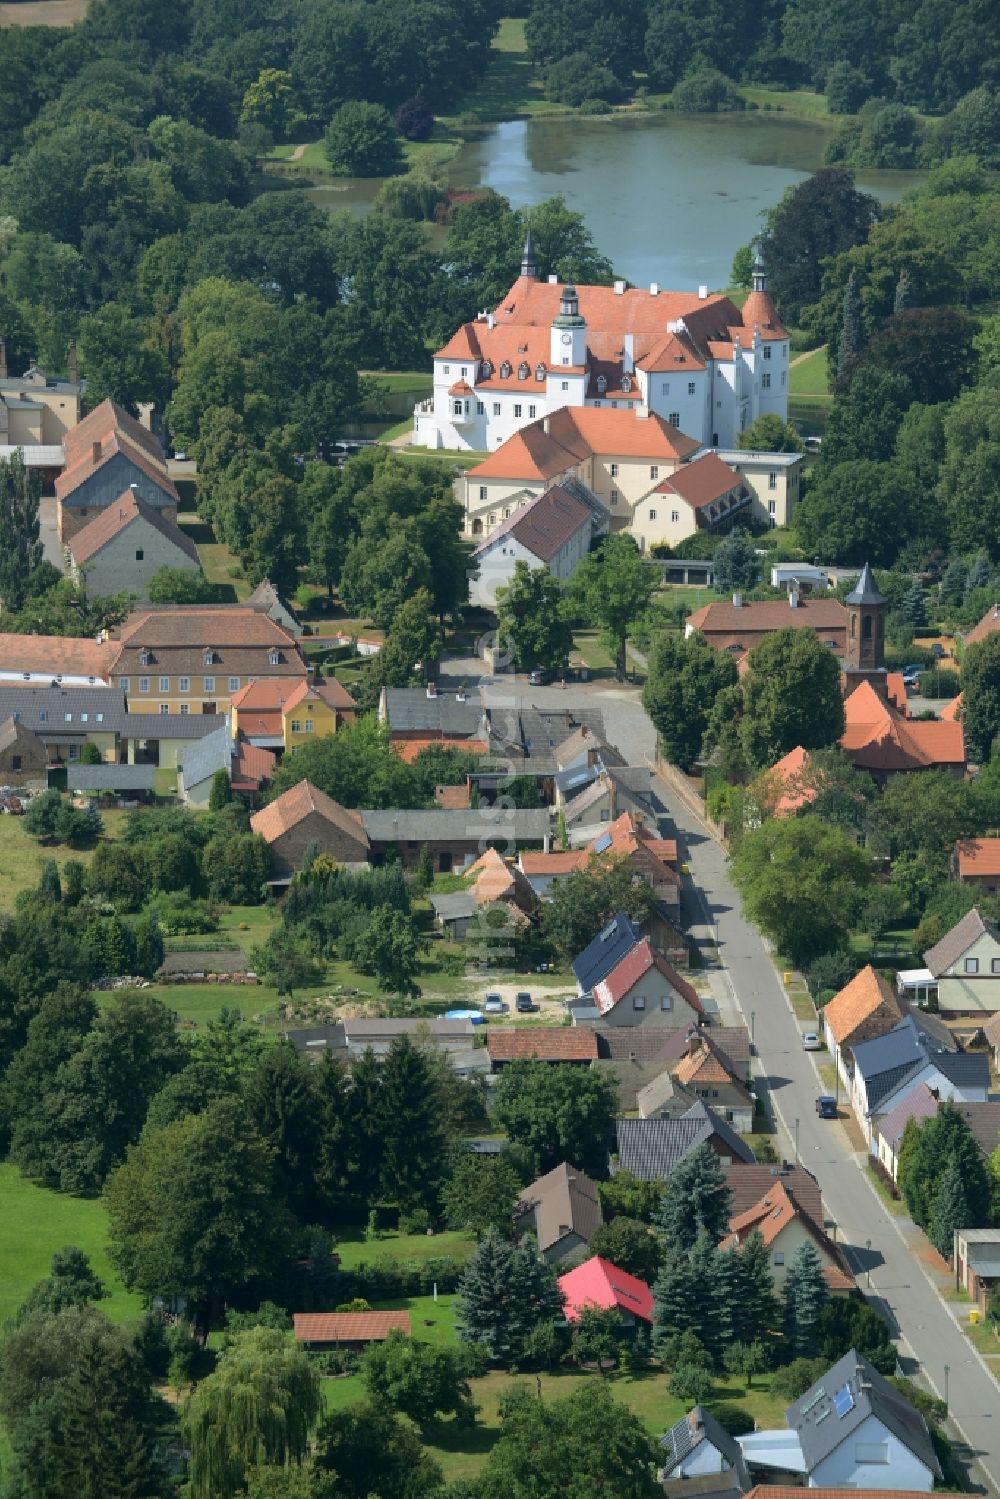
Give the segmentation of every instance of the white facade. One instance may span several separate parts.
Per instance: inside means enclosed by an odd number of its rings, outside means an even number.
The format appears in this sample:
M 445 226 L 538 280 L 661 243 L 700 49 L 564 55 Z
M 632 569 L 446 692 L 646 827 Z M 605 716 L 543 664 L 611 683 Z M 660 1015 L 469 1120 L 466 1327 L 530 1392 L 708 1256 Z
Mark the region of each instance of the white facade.
M 808 1486 L 820 1488 L 851 1488 L 931 1492 L 935 1476 L 923 1461 L 875 1416 L 871 1415 L 808 1474 Z
M 544 561 L 511 534 L 501 536 L 478 555 L 479 574 L 470 584 L 470 601 L 473 607 L 479 607 L 495 611 L 498 589 L 508 586 L 512 580 L 517 562 L 522 561 L 532 570 L 547 566 L 556 578 L 564 582 L 570 579 L 582 559 L 590 552 L 591 526 L 588 519 L 587 524 L 568 540 L 548 562 Z

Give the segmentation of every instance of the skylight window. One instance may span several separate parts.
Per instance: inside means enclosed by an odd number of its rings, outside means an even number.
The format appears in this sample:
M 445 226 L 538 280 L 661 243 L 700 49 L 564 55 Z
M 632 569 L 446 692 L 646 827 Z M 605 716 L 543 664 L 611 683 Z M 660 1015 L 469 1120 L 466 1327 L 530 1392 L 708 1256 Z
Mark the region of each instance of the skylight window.
M 610 833 L 604 833 L 598 839 L 594 845 L 593 853 L 603 853 L 611 846 L 612 840 Z
M 837 1416 L 842 1419 L 854 1408 L 854 1398 L 849 1386 L 846 1383 L 836 1391 L 833 1398 Z

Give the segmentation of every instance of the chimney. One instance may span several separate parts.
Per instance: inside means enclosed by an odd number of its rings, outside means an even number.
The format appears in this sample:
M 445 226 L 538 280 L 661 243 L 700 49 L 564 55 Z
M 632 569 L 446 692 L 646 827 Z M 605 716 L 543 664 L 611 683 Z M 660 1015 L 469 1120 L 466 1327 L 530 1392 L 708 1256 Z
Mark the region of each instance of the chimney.
M 616 280 L 614 283 L 614 293 L 618 296 L 624 295 L 625 289 L 625 280 Z
M 705 284 L 700 284 L 698 290 L 699 300 L 707 300 L 709 293 L 709 287 Z
M 549 274 L 547 279 L 549 285 L 558 285 L 558 276 L 555 274 Z
M 548 436 L 550 429 L 550 419 L 547 413 L 543 418 L 542 424 L 544 433 Z
M 788 600 L 789 598 L 789 608 L 798 609 L 800 600 L 798 588 L 794 587 L 789 590 Z
M 623 373 L 630 374 L 634 372 L 634 336 L 630 333 L 625 333 L 623 341 Z
M 467 695 L 463 687 L 458 689 L 456 696 L 456 701 L 463 703 L 467 701 Z
M 68 344 L 67 361 L 67 378 L 70 383 L 76 383 L 78 378 L 76 342 L 75 339 L 71 339 Z
M 0 336 L 0 379 L 6 379 L 8 374 L 7 365 L 6 340 Z
M 654 281 L 650 283 L 650 295 L 655 298 L 659 293 L 659 286 L 658 282 Z
M 139 498 L 139 488 L 137 483 L 133 481 L 130 483 L 129 488 L 134 498 Z
M 493 330 L 495 327 L 495 316 L 492 311 L 487 314 L 487 326 L 489 330 Z
M 100 463 L 102 455 L 102 444 L 100 440 L 95 440 L 92 446 L 92 463 L 96 466 Z
M 743 597 L 741 592 L 738 591 L 733 593 L 733 606 L 740 609 L 743 605 Z
M 433 699 L 437 697 L 436 684 L 432 682 L 428 682 L 426 686 L 426 697 L 429 699 Z

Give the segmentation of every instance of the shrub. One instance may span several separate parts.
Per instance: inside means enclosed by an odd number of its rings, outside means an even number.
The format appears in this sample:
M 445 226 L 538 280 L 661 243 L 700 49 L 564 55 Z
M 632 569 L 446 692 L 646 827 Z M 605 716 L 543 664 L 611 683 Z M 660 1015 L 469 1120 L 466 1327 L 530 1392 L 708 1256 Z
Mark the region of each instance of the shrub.
M 589 100 L 617 102 L 624 96 L 624 89 L 610 69 L 594 62 L 588 54 L 579 51 L 553 63 L 545 72 L 545 94 L 548 99 L 579 107 Z
M 696 1365 L 684 1365 L 676 1368 L 668 1382 L 669 1392 L 672 1397 L 680 1400 L 689 1406 L 705 1403 L 711 1399 L 713 1388 L 713 1375 L 706 1369 Z
M 399 138 L 390 115 L 383 106 L 358 100 L 351 100 L 342 105 L 330 122 L 324 140 L 324 150 L 334 175 L 361 177 L 390 176 L 403 170 L 404 158 Z
M 430 1215 L 425 1208 L 416 1208 L 408 1212 L 400 1213 L 399 1220 L 399 1234 L 404 1235 L 411 1235 L 426 1234 L 431 1227 Z
M 612 106 L 606 99 L 594 98 L 584 100 L 579 107 L 579 113 L 586 115 L 602 116 L 611 114 L 613 110 Z
M 947 669 L 934 668 L 923 671 L 919 679 L 919 694 L 928 698 L 954 698 L 961 689 L 960 677 L 957 672 Z
M 734 84 L 720 72 L 710 69 L 706 69 L 695 73 L 682 80 L 673 91 L 672 99 L 673 107 L 679 111 L 696 113 L 729 111 L 742 109 L 743 102 Z
M 753 1416 L 746 1408 L 731 1402 L 720 1402 L 711 1406 L 711 1413 L 723 1428 L 727 1432 L 732 1436 L 738 1436 L 753 1431 L 755 1427 L 755 1421 Z
M 406 139 L 414 141 L 424 141 L 428 139 L 434 127 L 434 114 L 426 99 L 418 94 L 406 100 L 398 106 L 393 115 L 393 122 L 398 133 Z

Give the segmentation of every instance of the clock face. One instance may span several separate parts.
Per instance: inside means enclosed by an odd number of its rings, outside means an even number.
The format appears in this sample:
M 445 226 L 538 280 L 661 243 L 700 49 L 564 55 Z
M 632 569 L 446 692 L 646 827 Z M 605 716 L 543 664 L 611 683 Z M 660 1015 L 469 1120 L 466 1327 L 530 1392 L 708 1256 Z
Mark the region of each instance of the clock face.
M 563 332 L 561 340 L 564 345 L 569 345 L 572 341 L 572 335 L 568 332 Z

